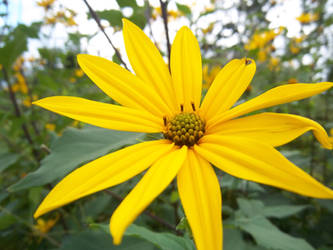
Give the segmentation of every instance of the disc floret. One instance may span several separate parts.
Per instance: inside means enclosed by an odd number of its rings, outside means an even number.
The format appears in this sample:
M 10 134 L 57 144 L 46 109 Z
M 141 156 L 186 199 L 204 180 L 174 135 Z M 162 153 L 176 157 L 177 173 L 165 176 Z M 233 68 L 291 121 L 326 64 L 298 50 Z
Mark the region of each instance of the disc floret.
M 181 113 L 174 116 L 173 118 L 166 122 L 166 129 L 164 133 L 164 137 L 174 142 L 176 145 L 181 146 L 185 145 L 190 147 L 197 143 L 200 138 L 204 135 L 205 129 L 205 124 L 203 120 L 195 113 Z

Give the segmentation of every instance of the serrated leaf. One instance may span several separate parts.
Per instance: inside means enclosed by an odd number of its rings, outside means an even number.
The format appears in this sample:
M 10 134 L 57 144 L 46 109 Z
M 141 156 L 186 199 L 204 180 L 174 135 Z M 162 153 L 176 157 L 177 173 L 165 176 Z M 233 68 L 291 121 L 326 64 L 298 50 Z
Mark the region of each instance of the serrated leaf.
M 270 221 L 263 217 L 256 217 L 254 218 L 245 218 L 247 219 L 238 218 L 236 224 L 243 230 L 247 232 L 253 236 L 258 245 L 260 245 L 269 249 L 284 250 L 314 250 L 314 248 L 304 240 L 299 238 L 293 237 L 281 231 L 274 225 Z
M 40 168 L 29 174 L 18 182 L 8 188 L 13 192 L 50 183 L 58 179 L 62 178 L 67 174 L 73 170 L 79 165 L 97 158 L 113 150 L 115 150 L 124 146 L 137 143 L 139 139 L 143 139 L 144 134 L 140 133 L 121 132 L 94 127 L 89 127 L 80 130 L 74 128 L 70 128 L 65 131 L 62 137 L 58 138 L 51 146 L 51 153 L 42 160 Z

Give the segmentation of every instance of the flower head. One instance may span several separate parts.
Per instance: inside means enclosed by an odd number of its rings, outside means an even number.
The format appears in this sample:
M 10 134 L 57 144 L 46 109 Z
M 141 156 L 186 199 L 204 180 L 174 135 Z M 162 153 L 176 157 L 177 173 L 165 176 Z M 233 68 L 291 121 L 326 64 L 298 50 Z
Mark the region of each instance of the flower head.
M 179 30 L 172 45 L 170 64 L 171 75 L 160 53 L 146 35 L 134 24 L 124 19 L 123 32 L 126 50 L 135 75 L 116 64 L 100 57 L 85 55 L 78 55 L 78 61 L 83 71 L 108 95 L 123 106 L 97 102 L 75 97 L 56 96 L 46 98 L 33 103 L 44 108 L 86 123 L 110 129 L 150 133 L 159 132 L 164 134 L 165 139 L 139 143 L 106 155 L 79 168 L 63 179 L 47 196 L 37 210 L 34 216 L 37 217 L 80 198 L 123 182 L 147 169 L 146 173 L 113 213 L 110 223 L 110 230 L 115 243 L 119 244 L 126 229 L 145 208 L 176 178 L 181 201 L 192 230 L 197 249 L 202 250 L 222 250 L 221 192 L 217 177 L 211 164 L 224 171 L 237 177 L 285 189 L 303 195 L 320 198 L 333 198 L 333 191 L 324 186 L 285 158 L 275 147 L 285 144 L 311 129 L 320 143 L 326 148 L 333 148 L 324 129 L 316 122 L 296 115 L 268 113 L 240 117 L 253 111 L 309 97 L 322 92 L 332 87 L 333 83 L 327 82 L 312 84 L 296 84 L 279 86 L 237 106 L 233 106 L 250 84 L 256 69 L 255 61 L 247 58 L 232 60 L 219 72 L 201 103 L 202 79 L 202 66 L 199 44 L 189 28 L 184 27 Z
M 37 5 L 44 8 L 46 10 L 50 9 L 52 5 L 55 1 L 56 0 L 42 0 L 38 2 L 37 1 Z
M 301 15 L 296 18 L 296 20 L 297 20 L 302 23 L 308 23 L 316 21 L 320 18 L 319 17 L 318 13 L 302 13 Z
M 57 214 L 57 216 L 55 218 L 46 220 L 46 221 L 40 218 L 37 220 L 37 224 L 34 227 L 35 229 L 44 234 L 48 232 L 54 227 L 57 222 L 59 218 L 59 214 Z

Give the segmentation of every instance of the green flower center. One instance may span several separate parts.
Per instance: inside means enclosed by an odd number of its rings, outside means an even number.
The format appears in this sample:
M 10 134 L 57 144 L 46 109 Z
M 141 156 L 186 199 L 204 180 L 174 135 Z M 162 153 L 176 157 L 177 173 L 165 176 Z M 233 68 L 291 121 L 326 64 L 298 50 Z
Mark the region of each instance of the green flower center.
M 176 145 L 181 146 L 185 145 L 190 147 L 197 143 L 200 138 L 204 135 L 205 129 L 205 124 L 197 114 L 193 113 L 181 113 L 174 116 L 171 120 L 167 121 L 165 118 L 164 122 L 166 127 L 166 131 L 164 133 L 164 137 L 174 142 Z

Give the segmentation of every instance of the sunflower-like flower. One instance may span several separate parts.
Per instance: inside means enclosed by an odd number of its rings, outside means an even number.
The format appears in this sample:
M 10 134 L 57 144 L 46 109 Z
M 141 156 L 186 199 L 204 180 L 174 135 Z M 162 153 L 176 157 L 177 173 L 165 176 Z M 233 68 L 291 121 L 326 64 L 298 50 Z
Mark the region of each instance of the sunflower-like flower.
M 250 84 L 256 69 L 255 62 L 249 58 L 232 60 L 219 72 L 201 103 L 202 79 L 202 65 L 199 44 L 189 28 L 184 27 L 179 30 L 172 45 L 170 64 L 171 75 L 160 53 L 146 35 L 134 24 L 127 20 L 123 20 L 123 34 L 127 53 L 135 75 L 116 64 L 100 57 L 85 55 L 78 55 L 78 61 L 82 69 L 98 87 L 123 106 L 97 102 L 76 97 L 57 96 L 46 98 L 33 103 L 46 109 L 77 120 L 108 129 L 137 132 L 162 133 L 165 139 L 142 142 L 103 156 L 75 170 L 54 187 L 36 211 L 35 218 L 39 216 L 85 196 L 121 183 L 147 170 L 143 177 L 116 209 L 111 218 L 110 229 L 115 244 L 120 244 L 125 230 L 148 205 L 176 178 L 181 201 L 190 225 L 196 245 L 199 250 L 222 250 L 221 192 L 218 179 L 211 164 L 225 172 L 237 177 L 280 188 L 306 196 L 320 198 L 333 198 L 333 191 L 324 186 L 285 158 L 275 147 L 285 144 L 312 129 L 315 136 L 325 148 L 331 149 L 332 145 L 325 130 L 316 122 L 296 115 L 272 113 L 263 113 L 241 117 L 253 111 L 309 97 L 329 89 L 333 83 L 327 82 L 312 84 L 296 84 L 279 86 L 237 106 L 233 106 Z

